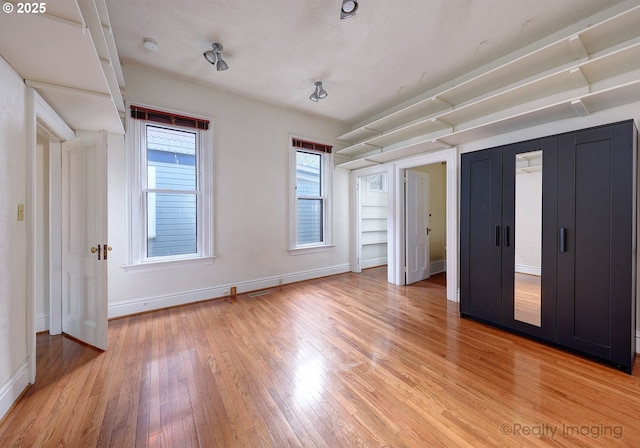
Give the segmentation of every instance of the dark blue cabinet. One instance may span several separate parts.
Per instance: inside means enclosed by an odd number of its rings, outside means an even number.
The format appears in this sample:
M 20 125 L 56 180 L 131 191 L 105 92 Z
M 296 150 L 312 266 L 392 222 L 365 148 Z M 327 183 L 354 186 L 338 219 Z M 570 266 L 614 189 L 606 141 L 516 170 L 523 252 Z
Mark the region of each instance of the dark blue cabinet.
M 622 122 L 464 154 L 461 158 L 460 311 L 462 316 L 473 318 L 603 360 L 631 373 L 635 352 L 636 286 L 637 132 L 633 120 Z M 524 322 L 514 311 L 514 287 L 518 274 L 515 246 L 517 223 L 515 184 L 519 158 L 534 153 L 541 154 L 541 205 L 537 212 L 541 225 L 538 282 L 540 301 L 537 322 Z

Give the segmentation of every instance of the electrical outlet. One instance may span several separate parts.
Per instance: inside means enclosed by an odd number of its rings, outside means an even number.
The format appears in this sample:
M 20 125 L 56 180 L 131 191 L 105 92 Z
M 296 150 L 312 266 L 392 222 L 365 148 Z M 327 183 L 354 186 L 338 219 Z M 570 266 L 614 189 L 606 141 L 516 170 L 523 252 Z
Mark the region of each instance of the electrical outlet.
M 235 296 L 237 292 L 237 288 L 236 286 L 232 286 L 231 288 L 230 286 L 230 294 L 231 296 Z

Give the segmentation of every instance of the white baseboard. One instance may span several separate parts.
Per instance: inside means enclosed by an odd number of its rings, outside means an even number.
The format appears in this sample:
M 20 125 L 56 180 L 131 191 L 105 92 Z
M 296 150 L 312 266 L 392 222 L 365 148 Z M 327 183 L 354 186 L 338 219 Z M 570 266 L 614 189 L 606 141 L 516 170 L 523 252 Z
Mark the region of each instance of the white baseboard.
M 437 274 L 442 272 L 446 272 L 446 261 L 447 260 L 444 259 L 440 260 L 430 261 L 430 275 Z
M 361 261 L 361 269 L 365 269 L 379 266 L 386 265 L 387 263 L 387 257 L 377 257 L 379 258 L 374 258 L 366 260 Z
M 541 267 L 537 266 L 533 266 L 517 264 L 515 266 L 515 272 L 520 273 L 532 275 L 541 276 Z
M 49 331 L 50 317 L 48 313 L 40 313 L 35 316 L 35 329 L 36 333 L 42 332 Z
M 28 385 L 28 365 L 25 361 L 14 374 L 0 389 L 0 418 L 1 420 Z
M 640 353 L 640 330 L 636 330 L 636 353 Z
M 231 286 L 236 286 L 238 294 L 282 285 L 342 273 L 350 272 L 350 264 L 343 264 L 314 270 L 299 272 L 241 282 L 237 282 L 204 289 L 152 297 L 124 300 L 108 303 L 108 318 L 114 318 L 176 306 L 228 296 Z

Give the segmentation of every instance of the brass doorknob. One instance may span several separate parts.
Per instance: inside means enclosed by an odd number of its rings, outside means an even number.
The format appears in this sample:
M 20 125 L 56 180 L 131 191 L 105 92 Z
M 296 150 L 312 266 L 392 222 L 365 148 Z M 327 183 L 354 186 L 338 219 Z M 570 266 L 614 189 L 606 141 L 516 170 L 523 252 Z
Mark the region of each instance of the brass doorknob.
M 94 246 L 95 247 L 91 247 L 91 253 L 96 254 L 94 253 L 98 252 L 99 249 L 98 248 Z

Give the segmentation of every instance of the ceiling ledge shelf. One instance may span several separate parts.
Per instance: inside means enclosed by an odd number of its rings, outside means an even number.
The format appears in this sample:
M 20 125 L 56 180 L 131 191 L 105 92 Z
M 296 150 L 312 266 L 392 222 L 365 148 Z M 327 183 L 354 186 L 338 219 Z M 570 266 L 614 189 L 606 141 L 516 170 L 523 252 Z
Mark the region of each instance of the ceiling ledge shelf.
M 589 102 L 618 104 L 622 100 L 616 92 L 628 85 L 635 85 L 640 69 L 640 8 L 637 1 L 625 1 L 575 25 L 426 93 L 422 96 L 366 123 L 339 137 L 338 141 L 350 146 L 336 152 L 352 159 L 336 166 L 347 168 L 368 166 L 388 159 L 389 154 L 413 139 L 426 139 L 441 138 L 443 147 L 458 144 L 459 136 L 476 134 L 484 138 L 486 133 L 502 127 L 513 131 L 516 123 L 522 127 L 535 126 L 535 121 L 527 121 L 527 117 L 533 119 L 539 110 L 553 111 L 557 108 L 574 115 L 590 109 Z M 627 102 L 637 96 L 632 92 Z M 510 124 L 496 127 L 496 123 Z M 613 98 L 609 101 L 605 100 L 607 95 Z
M 447 148 L 524 128 L 578 116 L 582 116 L 633 102 L 640 102 L 640 76 L 627 82 L 610 87 L 605 86 L 586 94 L 564 98 L 556 98 L 555 102 L 548 98 L 530 103 L 525 107 L 518 107 L 511 111 L 497 113 L 472 122 L 465 123 L 459 126 L 452 132 L 435 137 L 431 134 L 396 143 L 382 149 L 377 153 L 353 159 L 336 165 L 337 167 L 351 170 L 400 159 L 414 155 Z

